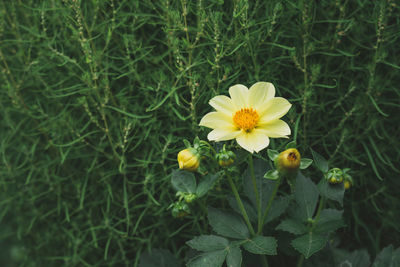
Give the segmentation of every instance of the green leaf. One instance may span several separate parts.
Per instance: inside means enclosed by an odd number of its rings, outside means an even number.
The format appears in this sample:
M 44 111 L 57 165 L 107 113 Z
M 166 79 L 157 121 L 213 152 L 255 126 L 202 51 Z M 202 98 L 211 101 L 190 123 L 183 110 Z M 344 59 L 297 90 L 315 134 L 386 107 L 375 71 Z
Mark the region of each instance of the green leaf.
M 241 198 L 241 200 L 246 211 L 251 222 L 257 222 L 258 217 L 255 209 L 248 200 Z M 241 214 L 241 212 L 237 203 L 236 199 L 232 196 L 228 196 L 228 202 L 231 208 L 239 214 Z
M 273 202 L 269 211 L 266 219 L 266 223 L 267 223 L 273 220 L 278 217 L 283 213 L 284 213 L 288 206 L 290 202 L 291 197 L 289 196 L 285 196 L 287 197 L 276 197 Z
M 370 257 L 368 253 L 365 249 L 353 251 L 354 252 L 350 253 L 348 251 L 336 249 L 334 250 L 333 251 L 333 256 L 335 260 L 336 264 L 335 266 L 352 266 L 356 267 L 371 266 L 370 259 Z
M 283 220 L 276 228 L 276 230 L 280 230 L 288 232 L 293 234 L 298 235 L 306 233 L 308 229 L 305 225 L 300 222 L 293 219 L 285 219 L 287 220 Z
M 290 142 L 285 146 L 285 150 L 288 149 L 292 148 L 296 148 L 296 141 L 292 141 Z
M 265 173 L 264 178 L 271 180 L 277 180 L 279 178 L 279 174 L 277 170 L 269 170 Z
M 373 267 L 396 267 L 400 266 L 400 248 L 395 249 L 394 251 L 393 245 L 388 245 L 390 246 L 384 248 L 377 256 L 372 266 Z
M 313 160 L 308 158 L 301 158 L 300 165 L 300 169 L 305 169 L 307 168 L 312 164 Z
M 267 149 L 267 153 L 269 158 L 270 158 L 271 161 L 276 161 L 274 160 L 278 157 L 279 153 L 277 150 Z
M 319 182 L 318 187 L 319 191 L 321 195 L 327 198 L 338 202 L 343 206 L 343 199 L 345 190 L 344 185 L 343 183 L 333 184 L 329 183 L 329 181 L 325 179 L 323 179 Z
M 219 175 L 220 174 L 209 174 L 205 176 L 204 176 L 198 185 L 196 191 L 196 195 L 199 197 L 201 197 L 205 195 L 208 191 L 212 189 L 216 180 L 218 179 Z
M 243 248 L 250 252 L 254 254 L 271 255 L 276 255 L 277 253 L 276 249 L 277 247 L 277 242 L 275 238 L 273 237 L 257 236 L 251 239 L 250 240 L 249 238 L 247 243 L 243 244 Z
M 234 247 L 230 248 L 227 255 L 226 260 L 227 267 L 241 267 L 242 265 L 242 255 L 241 251 L 239 247 Z
M 314 162 L 317 168 L 324 173 L 325 173 L 328 171 L 328 167 L 329 169 L 328 163 L 325 158 L 320 155 L 320 154 L 315 151 L 311 149 L 311 150 L 313 156 Z
M 186 242 L 186 244 L 190 246 L 190 247 L 199 251 L 207 252 L 225 249 L 229 246 L 229 241 L 225 238 L 219 236 L 211 235 L 201 235 L 191 240 Z
M 218 251 L 206 252 L 199 255 L 191 259 L 187 264 L 188 267 L 206 267 L 204 266 L 211 267 L 221 267 L 223 264 L 225 260 L 227 254 L 227 250 L 220 250 Z
M 296 179 L 295 195 L 295 199 L 298 204 L 302 214 L 303 219 L 312 218 L 317 204 L 319 195 L 317 186 L 308 178 L 305 177 L 299 172 Z
M 190 148 L 191 147 L 191 143 L 186 139 L 183 139 L 184 144 L 186 148 Z
M 270 197 L 275 186 L 276 181 L 269 180 L 264 178 L 264 174 L 268 171 L 269 165 L 268 163 L 262 160 L 256 159 L 254 162 L 254 169 L 257 186 L 258 192 L 262 205 L 262 210 L 265 210 L 266 206 L 268 203 Z M 249 168 L 244 172 L 243 177 L 244 193 L 248 198 L 251 202 L 253 206 L 256 210 L 257 204 L 255 194 L 253 181 L 251 177 L 251 173 Z
M 174 170 L 172 173 L 171 183 L 175 190 L 186 193 L 194 193 L 196 190 L 196 181 L 193 173 L 183 170 L 177 169 L 179 170 Z
M 208 209 L 208 219 L 210 224 L 215 232 L 223 236 L 239 239 L 245 239 L 249 237 L 249 230 L 241 217 L 235 213 L 228 212 L 220 210 L 210 207 Z
M 292 246 L 302 254 L 303 254 L 306 259 L 307 259 L 312 255 L 322 249 L 325 245 L 327 241 L 327 239 L 326 235 L 321 235 L 311 232 L 307 234 L 295 239 L 291 242 Z
M 332 232 L 344 226 L 344 221 L 343 223 L 342 217 L 343 211 L 341 211 L 333 209 L 323 209 L 321 212 L 315 231 L 321 233 L 327 233 Z
M 167 250 L 163 249 L 153 249 L 151 253 L 147 252 L 143 253 L 140 257 L 139 267 L 176 267 L 181 266 L 181 265 L 177 259 Z

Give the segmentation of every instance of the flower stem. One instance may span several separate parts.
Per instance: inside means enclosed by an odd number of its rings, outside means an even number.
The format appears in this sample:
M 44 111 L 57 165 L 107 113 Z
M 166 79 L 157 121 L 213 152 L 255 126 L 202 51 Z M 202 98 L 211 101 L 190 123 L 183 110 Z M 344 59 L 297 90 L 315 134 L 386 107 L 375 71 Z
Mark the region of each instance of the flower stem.
M 261 223 L 262 221 L 261 227 L 260 224 L 257 233 L 260 234 L 262 230 L 262 227 L 264 223 L 270 209 L 272 205 L 272 204 L 277 192 L 282 179 L 283 178 L 279 177 L 275 184 L 275 187 L 271 195 L 264 213 L 262 219 Z
M 247 225 L 251 234 L 251 235 L 255 235 L 255 232 L 253 227 L 250 222 L 249 218 L 242 202 L 239 195 L 236 187 L 234 183 L 233 182 L 232 178 L 228 172 L 229 171 L 225 170 L 225 174 L 227 177 L 232 190 L 238 205 L 240 210 Z
M 325 197 L 323 196 L 321 196 L 321 200 L 320 198 L 318 209 L 315 217 L 314 218 L 312 226 L 310 230 L 310 232 L 312 232 L 317 224 L 319 220 L 321 212 L 325 204 Z
M 266 255 L 261 255 L 261 259 L 262 261 L 263 267 L 268 267 L 269 266 L 268 263 Z
M 253 161 L 252 154 L 249 154 L 249 164 L 251 176 L 252 181 L 256 199 L 257 207 L 258 226 L 258 229 L 262 228 L 261 205 L 261 201 L 260 200 L 258 188 L 257 183 L 255 176 L 254 167 Z M 259 229 L 258 231 L 258 235 L 260 233 Z
M 298 261 L 297 266 L 298 267 L 302 267 L 304 260 L 304 255 L 301 254 Z

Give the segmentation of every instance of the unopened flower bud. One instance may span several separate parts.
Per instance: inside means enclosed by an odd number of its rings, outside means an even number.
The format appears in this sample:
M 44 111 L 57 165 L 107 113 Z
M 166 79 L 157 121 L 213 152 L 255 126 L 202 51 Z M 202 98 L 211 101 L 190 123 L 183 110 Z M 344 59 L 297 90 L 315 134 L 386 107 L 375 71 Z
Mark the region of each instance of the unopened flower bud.
M 349 189 L 351 186 L 351 185 L 350 181 L 344 181 L 344 186 L 345 190 Z
M 192 193 L 189 193 L 184 195 L 184 199 L 186 203 L 190 203 L 196 199 L 197 197 L 197 195 Z
M 275 166 L 278 171 L 280 175 L 289 178 L 291 178 L 298 174 L 297 173 L 300 166 L 301 158 L 300 154 L 298 150 L 294 148 L 290 148 L 280 153 L 276 159 L 275 160 Z
M 218 159 L 218 164 L 222 167 L 227 167 L 233 164 L 236 157 L 236 155 L 231 151 L 226 151 L 224 146 L 224 149 L 216 155 L 217 161 Z
M 195 171 L 198 169 L 200 162 L 200 157 L 196 149 L 192 148 L 188 148 L 179 152 L 177 158 L 179 166 L 179 168 L 184 170 L 191 171 Z
M 327 179 L 330 184 L 336 184 L 341 183 L 343 182 L 343 178 L 344 174 L 342 170 L 338 168 L 332 168 L 325 174 L 325 178 Z
M 181 218 L 189 214 L 190 212 L 190 210 L 187 204 L 182 202 L 177 202 L 172 204 L 171 203 L 172 213 L 173 217 L 177 218 Z

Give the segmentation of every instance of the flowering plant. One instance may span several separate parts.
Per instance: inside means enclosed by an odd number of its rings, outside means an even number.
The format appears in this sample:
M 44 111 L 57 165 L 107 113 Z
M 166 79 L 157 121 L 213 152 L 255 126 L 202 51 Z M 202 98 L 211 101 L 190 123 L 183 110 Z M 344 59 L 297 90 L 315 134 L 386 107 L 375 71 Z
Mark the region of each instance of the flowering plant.
M 275 86 L 267 82 L 257 82 L 249 88 L 239 84 L 229 88 L 230 97 L 219 95 L 211 99 L 209 103 L 216 111 L 208 113 L 201 119 L 200 125 L 213 129 L 208 134 L 209 143 L 196 137 L 193 146 L 186 141 L 186 148 L 177 155 L 180 169 L 173 172 L 171 182 L 179 198 L 171 207 L 173 215 L 183 220 L 187 214 L 202 211 L 196 209 L 195 203 L 200 203 L 200 207 L 205 207 L 208 193 L 216 188 L 218 194 L 225 194 L 231 209 L 230 211 L 210 206 L 206 209 L 208 221 L 214 233 L 195 237 L 186 243 L 198 253 L 188 261 L 188 266 L 203 266 L 220 267 L 226 260 L 227 266 L 241 266 L 246 260 L 244 250 L 251 254 L 261 255 L 256 266 L 268 266 L 268 255 L 276 255 L 279 250 L 278 243 L 284 242 L 290 236 L 290 244 L 299 254 L 298 266 L 302 265 L 303 261 L 325 247 L 332 233 L 343 225 L 341 209 L 325 208 L 327 201 L 335 202 L 330 207 L 342 207 L 345 188 L 349 188 L 353 182 L 348 169 L 341 170 L 338 168 L 328 169 L 328 162 L 319 154 L 311 149 L 314 160 L 302 157 L 297 149 L 294 141 L 277 145 L 266 153 L 262 151 L 270 145 L 270 138 L 287 138 L 291 133 L 289 125 L 281 119 L 291 108 L 289 101 L 281 97 L 275 97 Z M 313 164 L 323 173 L 318 186 L 309 178 L 300 172 Z M 222 147 L 219 142 L 233 140 L 237 142 L 225 142 Z M 231 194 L 226 190 L 229 184 Z M 243 173 L 239 170 L 246 169 Z

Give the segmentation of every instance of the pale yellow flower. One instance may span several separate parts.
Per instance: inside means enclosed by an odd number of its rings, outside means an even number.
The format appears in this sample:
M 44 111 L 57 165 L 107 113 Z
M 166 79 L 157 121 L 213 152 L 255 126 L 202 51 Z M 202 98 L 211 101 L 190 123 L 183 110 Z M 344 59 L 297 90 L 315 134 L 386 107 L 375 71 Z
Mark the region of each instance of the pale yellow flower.
M 287 138 L 291 131 L 288 125 L 283 121 L 279 119 L 286 114 L 292 105 L 285 99 L 281 97 L 275 97 L 275 88 L 272 83 L 264 82 L 257 82 L 248 89 L 245 85 L 238 84 L 229 88 L 230 98 L 223 95 L 216 96 L 208 102 L 216 111 L 207 114 L 200 120 L 200 126 L 203 126 L 214 129 L 208 134 L 209 141 L 222 141 L 235 139 L 240 146 L 252 153 L 257 152 L 265 148 L 269 145 L 269 137 L 274 138 Z

